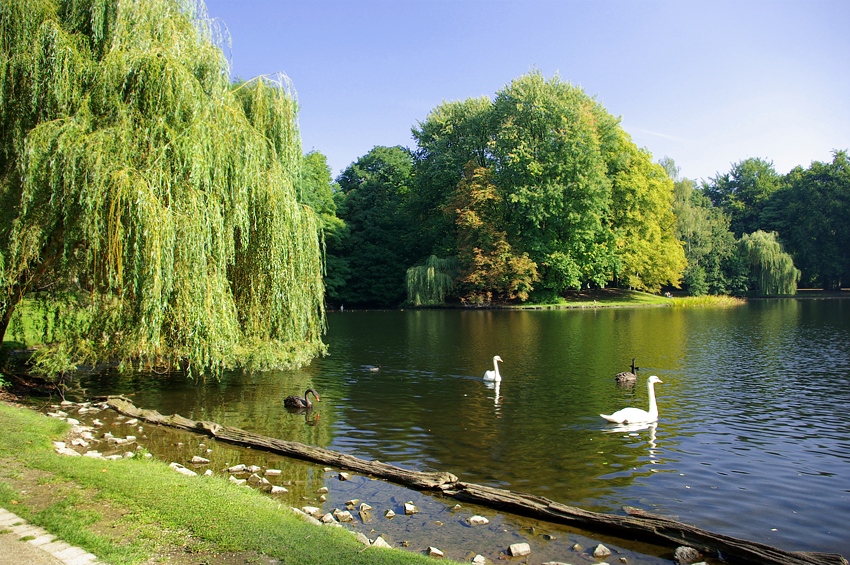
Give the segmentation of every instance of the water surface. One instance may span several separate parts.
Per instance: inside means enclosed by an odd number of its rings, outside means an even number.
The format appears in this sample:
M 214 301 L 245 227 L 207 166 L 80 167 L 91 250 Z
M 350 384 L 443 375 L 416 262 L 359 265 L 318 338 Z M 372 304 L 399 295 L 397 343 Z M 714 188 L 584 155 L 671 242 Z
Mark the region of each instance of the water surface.
M 592 510 L 618 513 L 625 504 L 660 513 L 714 531 L 794 550 L 850 553 L 850 438 L 850 303 L 846 300 L 787 300 L 753 301 L 740 308 L 694 310 L 666 308 L 594 309 L 556 311 L 391 311 L 330 313 L 327 339 L 332 354 L 300 370 L 256 375 L 228 374 L 219 382 L 202 384 L 158 375 L 94 378 L 86 383 L 89 394 L 133 393 L 137 406 L 221 423 L 420 470 L 451 471 L 464 480 L 531 493 Z M 645 379 L 655 373 L 665 382 L 656 386 L 660 415 L 658 425 L 632 430 L 617 429 L 598 416 L 626 406 L 648 407 Z M 283 407 L 283 397 L 310 387 L 317 388 L 323 399 L 310 416 L 289 414 Z M 612 375 L 627 368 L 636 356 L 639 379 L 636 388 L 617 387 Z M 481 379 L 497 353 L 503 360 L 499 389 Z

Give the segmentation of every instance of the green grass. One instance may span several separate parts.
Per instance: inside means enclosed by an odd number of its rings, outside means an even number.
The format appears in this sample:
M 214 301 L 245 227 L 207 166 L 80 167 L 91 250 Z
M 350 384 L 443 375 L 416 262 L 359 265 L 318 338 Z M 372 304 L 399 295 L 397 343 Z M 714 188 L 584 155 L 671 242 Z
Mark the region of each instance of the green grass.
M 38 506 L 31 498 L 34 494 L 17 491 L 9 474 L 0 472 L 0 505 L 51 532 L 67 542 L 81 547 L 107 562 L 117 565 L 141 563 L 176 546 L 182 552 L 254 552 L 277 558 L 288 564 L 318 565 L 339 563 L 387 565 L 434 562 L 424 555 L 397 550 L 366 549 L 345 529 L 322 527 L 308 524 L 264 494 L 236 486 L 219 477 L 187 477 L 176 473 L 163 462 L 141 458 L 107 461 L 83 457 L 60 456 L 53 452 L 51 440 L 63 438 L 67 424 L 26 409 L 0 403 L 0 461 L 4 469 L 15 468 L 25 475 L 39 475 L 32 483 L 49 489 L 48 503 Z
M 639 291 L 620 289 L 593 289 L 580 291 L 570 291 L 565 296 L 551 297 L 545 302 L 529 302 L 513 307 L 520 309 L 546 309 L 623 307 L 648 306 L 671 306 L 670 298 Z
M 682 308 L 704 308 L 708 307 L 715 308 L 723 308 L 740 306 L 746 303 L 744 299 L 728 296 L 722 296 L 704 295 L 702 296 L 697 296 L 675 297 L 671 299 L 673 307 Z

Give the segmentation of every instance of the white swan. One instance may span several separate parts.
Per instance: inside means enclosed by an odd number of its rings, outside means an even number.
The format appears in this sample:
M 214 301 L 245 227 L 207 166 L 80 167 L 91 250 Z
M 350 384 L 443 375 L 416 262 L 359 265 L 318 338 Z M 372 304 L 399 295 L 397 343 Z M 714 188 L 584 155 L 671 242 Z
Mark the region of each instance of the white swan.
M 499 371 L 498 362 L 503 362 L 499 355 L 493 356 L 494 369 L 493 371 L 487 370 L 484 375 L 483 380 L 488 381 L 501 381 L 501 377 Z
M 656 422 L 658 418 L 658 410 L 655 396 L 654 387 L 654 383 L 662 383 L 661 379 L 654 375 L 649 377 L 648 382 L 649 408 L 648 412 L 638 408 L 630 407 L 622 409 L 610 415 L 600 414 L 600 416 L 610 422 L 620 424 L 631 424 Z

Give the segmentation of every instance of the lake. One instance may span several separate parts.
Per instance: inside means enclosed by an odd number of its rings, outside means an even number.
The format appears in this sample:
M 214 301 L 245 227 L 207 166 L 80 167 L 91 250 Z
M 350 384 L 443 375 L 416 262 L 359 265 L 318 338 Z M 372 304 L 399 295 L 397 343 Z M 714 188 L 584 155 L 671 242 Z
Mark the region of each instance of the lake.
M 462 480 L 526 492 L 592 510 L 617 513 L 627 504 L 711 530 L 792 550 L 850 553 L 850 301 L 843 299 L 752 300 L 742 307 L 724 309 L 632 308 L 625 309 L 361 311 L 330 312 L 327 339 L 331 354 L 298 371 L 247 375 L 228 373 L 218 382 L 197 383 L 186 379 L 150 374 L 95 376 L 84 381 L 89 395 L 131 393 L 137 406 L 233 426 L 424 471 L 451 471 Z M 652 374 L 662 378 L 656 388 L 660 417 L 656 425 L 633 430 L 618 429 L 598 416 L 630 405 L 647 409 L 646 379 Z M 282 407 L 284 397 L 314 387 L 323 398 L 311 415 L 291 414 Z M 636 387 L 617 386 L 613 375 L 628 369 L 634 356 L 639 367 Z M 481 378 L 499 354 L 502 381 L 497 388 Z

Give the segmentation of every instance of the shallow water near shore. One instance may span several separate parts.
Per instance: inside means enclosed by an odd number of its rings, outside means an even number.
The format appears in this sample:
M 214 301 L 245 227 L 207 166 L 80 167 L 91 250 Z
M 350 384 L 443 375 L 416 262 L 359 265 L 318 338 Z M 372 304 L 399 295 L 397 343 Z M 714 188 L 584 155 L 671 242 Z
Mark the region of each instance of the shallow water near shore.
M 465 481 L 521 491 L 592 510 L 617 513 L 627 504 L 711 530 L 792 550 L 850 553 L 846 525 L 850 520 L 850 413 L 843 408 L 850 404 L 850 300 L 783 300 L 755 301 L 733 309 L 640 308 L 563 311 L 403 311 L 330 313 L 327 339 L 332 354 L 298 371 L 247 375 L 229 372 L 218 382 L 198 383 L 179 377 L 150 374 L 93 376 L 84 380 L 87 395 L 128 394 L 139 407 L 237 427 L 423 471 L 450 471 Z M 387 520 L 378 515 L 374 535 L 385 533 L 396 542 L 426 543 L 412 533 L 450 532 L 459 521 L 450 509 L 455 503 L 364 478 L 342 483 L 317 467 L 298 462 L 304 468 L 291 473 L 311 488 L 329 484 L 327 508 L 356 497 L 379 509 L 411 497 L 430 510 L 414 520 Z M 506 534 L 537 541 L 535 561 L 552 546 L 551 560 L 582 563 L 583 554 L 563 554 L 574 542 L 588 548 L 584 536 L 480 509 L 492 522 L 481 529 L 461 525 L 449 536 L 465 547 L 464 535 L 473 540 L 499 535 L 488 547 L 506 548 Z M 660 415 L 658 425 L 625 431 L 607 424 L 598 416 L 626 406 L 647 407 L 646 378 L 655 373 L 665 382 L 656 386 Z M 286 412 L 282 399 L 310 387 L 319 391 L 322 400 L 309 415 Z M 636 356 L 639 379 L 636 387 L 617 387 L 612 375 L 627 368 Z M 499 389 L 480 378 L 498 353 L 503 359 Z M 657 561 L 663 552 L 630 548 L 629 563 Z

